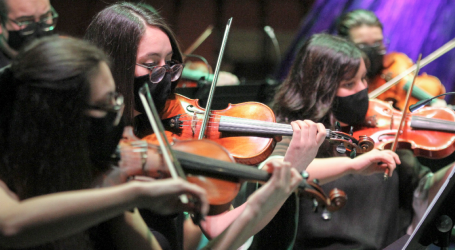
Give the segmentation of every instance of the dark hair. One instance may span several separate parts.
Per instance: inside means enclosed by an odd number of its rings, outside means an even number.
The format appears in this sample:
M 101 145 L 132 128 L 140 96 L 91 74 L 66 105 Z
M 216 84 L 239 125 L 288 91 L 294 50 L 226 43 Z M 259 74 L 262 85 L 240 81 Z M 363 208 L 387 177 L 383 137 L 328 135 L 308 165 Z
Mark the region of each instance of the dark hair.
M 166 33 L 170 40 L 173 52 L 172 59 L 182 63 L 182 54 L 173 33 L 163 19 L 150 7 L 143 4 L 136 4 L 124 2 L 112 5 L 103 10 L 95 16 L 88 28 L 84 38 L 105 51 L 111 58 L 113 62 L 112 73 L 117 86 L 118 92 L 124 96 L 125 100 L 125 107 L 124 116 L 126 124 L 133 124 L 134 98 L 134 75 L 139 43 L 146 30 L 146 25 L 154 26 Z M 172 87 L 173 91 L 176 85 L 176 81 Z
M 17 195 L 22 199 L 49 193 L 87 188 L 92 181 L 92 177 L 96 169 L 91 165 L 88 149 L 88 139 L 89 120 L 86 114 L 86 110 L 90 95 L 90 78 L 97 73 L 101 62 L 107 62 L 107 57 L 100 50 L 86 42 L 72 38 L 61 38 L 52 36 L 39 39 L 24 47 L 13 61 L 10 68 L 5 69 L 2 76 L 2 89 L 7 89 L 4 95 L 12 95 L 9 99 L 10 103 L 0 108 L 12 108 L 9 112 L 10 119 L 0 119 L 1 154 L 0 176 Z M 2 114 L 8 113 L 2 110 Z
M 8 19 L 8 6 L 6 4 L 5 0 L 0 0 L 0 15 L 1 23 L 4 27 L 5 26 Z
M 337 28 L 338 35 L 344 37 L 349 38 L 350 35 L 349 32 L 352 28 L 359 27 L 363 25 L 382 28 L 380 29 L 383 30 L 383 26 L 376 15 L 371 11 L 361 9 L 355 10 L 346 13 L 341 16 L 338 21 Z
M 326 126 L 331 126 L 332 120 L 331 108 L 339 86 L 341 81 L 352 79 L 359 69 L 362 55 L 359 49 L 352 43 L 342 38 L 326 34 L 317 34 L 310 37 L 299 51 L 287 77 L 279 87 L 273 103 L 273 107 L 279 120 L 283 122 L 290 122 L 294 120 L 299 120 L 308 119 L 317 122 L 322 122 Z

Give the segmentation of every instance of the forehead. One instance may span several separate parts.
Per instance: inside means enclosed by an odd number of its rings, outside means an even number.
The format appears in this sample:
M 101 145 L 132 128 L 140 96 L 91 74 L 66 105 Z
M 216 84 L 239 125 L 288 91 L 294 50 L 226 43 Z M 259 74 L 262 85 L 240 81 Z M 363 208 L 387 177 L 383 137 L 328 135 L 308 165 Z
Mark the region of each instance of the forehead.
M 169 37 L 168 38 L 167 34 L 157 27 L 153 26 L 146 26 L 146 30 L 144 34 L 139 43 L 138 50 L 138 58 L 153 54 L 159 55 L 159 56 L 163 55 L 167 55 L 168 53 L 172 52 L 172 48 Z
M 374 26 L 363 25 L 357 27 L 351 28 L 349 32 L 351 40 L 355 43 L 373 43 L 379 40 L 383 40 L 383 35 L 382 30 L 380 27 Z
M 44 14 L 50 10 L 51 6 L 49 0 L 5 0 L 6 5 L 8 10 L 8 17 L 13 19 L 24 16 L 38 16 Z

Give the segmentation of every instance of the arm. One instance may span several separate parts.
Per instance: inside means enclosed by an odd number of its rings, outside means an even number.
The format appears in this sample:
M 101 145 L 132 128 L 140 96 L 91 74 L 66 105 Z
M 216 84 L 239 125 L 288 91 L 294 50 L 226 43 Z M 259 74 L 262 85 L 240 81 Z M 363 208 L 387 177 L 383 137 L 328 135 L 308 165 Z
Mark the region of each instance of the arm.
M 236 219 L 216 238 L 209 243 L 205 248 L 222 249 L 236 249 L 242 245 L 247 239 L 261 230 L 274 216 L 281 206 L 302 180 L 300 174 L 287 163 L 282 163 L 276 161 L 268 163 L 268 167 L 273 168 L 272 178 L 265 184 L 248 198 L 247 202 L 243 205 L 243 209 Z
M 376 173 L 384 173 L 385 169 L 389 168 L 389 176 L 391 176 L 397 164 L 400 164 L 401 162 L 397 154 L 389 150 L 380 151 L 376 149 L 352 159 L 345 157 L 337 157 L 316 159 L 308 166 L 307 171 L 309 173 L 310 179 L 318 179 L 321 185 L 337 179 L 348 174 L 353 174 L 370 175 Z
M 14 196 L 4 183 L 0 181 L 0 230 L 0 247 L 26 247 L 40 244 L 67 236 L 84 230 L 122 214 L 123 212 L 137 207 L 150 209 L 155 212 L 162 214 L 169 214 L 181 211 L 191 211 L 200 210 L 204 216 L 208 210 L 208 203 L 205 197 L 205 191 L 195 185 L 179 180 L 165 180 L 149 182 L 131 182 L 113 187 L 90 190 L 84 190 L 58 193 L 40 196 L 20 201 Z M 183 193 L 194 196 L 202 205 L 192 203 L 186 204 L 180 204 L 178 196 Z
M 354 159 L 346 157 L 338 157 L 319 159 L 315 159 L 317 151 L 324 140 L 326 134 L 325 127 L 321 124 L 306 120 L 304 121 L 297 121 L 291 123 L 294 132 L 289 145 L 281 145 L 277 146 L 276 151 L 280 151 L 277 155 L 284 155 L 283 160 L 289 162 L 299 172 L 306 170 L 310 175 L 310 179 L 319 179 L 320 185 L 329 182 L 348 174 L 355 174 L 371 175 L 369 174 L 384 172 L 385 168 L 389 168 L 389 176 L 391 176 L 396 166 L 396 163 L 401 164 L 397 154 L 389 150 L 382 151 L 374 150 L 359 156 Z

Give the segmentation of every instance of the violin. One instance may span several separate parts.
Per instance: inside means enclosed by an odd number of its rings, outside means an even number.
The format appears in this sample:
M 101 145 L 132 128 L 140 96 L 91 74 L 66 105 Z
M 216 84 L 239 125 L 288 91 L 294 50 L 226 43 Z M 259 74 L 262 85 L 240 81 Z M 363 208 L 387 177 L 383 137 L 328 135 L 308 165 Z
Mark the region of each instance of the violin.
M 412 95 L 409 101 L 409 105 L 405 107 L 405 102 L 407 90 L 409 89 L 409 81 L 413 78 L 413 74 L 409 74 L 401 79 L 397 84 L 378 96 L 377 98 L 384 101 L 392 101 L 394 107 L 402 110 L 419 101 L 425 99 L 442 94 L 446 92 L 445 88 L 437 77 L 431 76 L 424 73 L 417 77 Z M 384 56 L 383 63 L 383 69 L 380 75 L 375 76 L 369 83 L 369 91 L 370 93 L 377 89 L 397 76 L 414 65 L 413 61 L 403 53 L 393 52 Z
M 194 141 L 186 140 L 178 144 L 168 136 L 163 127 L 158 121 L 159 117 L 147 84 L 139 89 L 139 96 L 143 105 L 151 126 L 156 133 L 153 134 L 154 138 L 149 136 L 147 142 L 152 143 L 156 145 L 156 152 L 160 152 L 172 178 L 176 178 L 179 176 L 187 181 L 192 182 L 206 189 L 209 194 L 208 199 L 213 208 L 211 208 L 211 214 L 217 214 L 225 211 L 229 207 L 231 202 L 237 194 L 240 188 L 240 181 L 248 180 L 261 181 L 265 181 L 269 179 L 270 175 L 260 170 L 251 168 L 247 166 L 223 165 L 233 161 L 228 151 L 217 146 L 214 142 L 210 141 L 198 140 Z M 329 212 L 334 211 L 342 207 L 346 201 L 346 197 L 343 191 L 335 190 L 331 197 L 333 200 L 327 198 L 320 187 L 311 186 L 306 182 L 302 181 L 299 186 L 304 192 L 304 194 L 311 196 L 317 208 L 321 203 Z M 207 179 L 207 174 L 201 178 L 187 174 L 191 172 L 189 166 L 194 166 L 193 170 L 200 171 L 195 174 L 214 173 L 216 169 L 220 173 L 214 176 L 228 178 L 223 181 Z M 213 158 L 215 156 L 224 161 L 215 161 L 209 158 L 199 159 L 195 158 L 197 154 L 209 156 Z M 181 195 L 182 204 L 188 202 L 188 196 Z M 192 217 L 197 223 L 200 219 L 200 215 L 196 214 Z M 135 138 L 130 130 L 131 138 Z M 262 176 L 257 172 L 253 171 L 261 171 Z M 175 151 L 176 146 L 180 151 Z M 187 166 L 185 172 L 183 166 Z M 161 175 L 163 171 L 157 172 Z M 306 191 L 311 189 L 317 191 Z M 186 151 L 191 153 L 183 153 L 181 153 Z M 244 172 L 249 169 L 250 171 Z
M 181 141 L 169 137 L 170 142 L 175 155 L 185 172 L 187 181 L 195 184 L 203 188 L 207 191 L 207 196 L 208 200 L 211 205 L 222 205 L 230 203 L 239 192 L 241 183 L 249 181 L 265 183 L 270 178 L 271 174 L 267 172 L 247 165 L 237 164 L 227 150 L 211 140 L 187 140 Z M 345 205 L 347 199 L 345 193 L 338 189 L 331 190 L 328 197 L 316 182 L 318 181 L 309 181 L 307 176 L 299 185 L 299 196 L 313 200 L 315 208 L 321 207 L 326 209 L 330 212 L 337 211 Z M 169 173 L 158 167 L 151 169 L 147 169 L 147 175 L 154 178 L 164 178 L 169 177 Z M 146 140 L 147 147 L 153 149 L 154 152 L 158 152 L 157 141 L 155 136 L 151 136 Z M 218 212 L 211 210 L 211 215 L 218 214 L 225 210 L 218 210 Z M 137 139 L 130 140 L 123 143 L 134 143 Z M 170 137 L 170 132 L 165 134 Z
M 273 111 L 267 106 L 261 103 L 253 102 L 246 102 L 244 103 L 229 105 L 226 109 L 220 110 L 212 110 L 210 116 L 205 137 L 216 142 L 225 148 L 231 153 L 238 163 L 250 165 L 256 165 L 265 160 L 272 152 L 278 139 L 277 136 L 281 136 L 285 135 L 292 136 L 293 132 L 291 125 L 276 123 Z M 193 100 L 178 94 L 176 94 L 168 100 L 162 113 L 162 121 L 165 128 L 173 133 L 173 137 L 183 140 L 198 138 L 200 132 L 202 120 L 201 117 L 205 112 L 203 108 L 199 106 L 197 99 Z M 373 149 L 374 143 L 368 137 L 362 136 L 357 139 L 347 133 L 327 129 L 327 134 L 326 139 L 333 144 L 343 149 L 353 157 L 357 154 L 365 153 Z
M 434 159 L 440 159 L 448 156 L 455 151 L 455 112 L 448 108 L 441 108 L 425 107 L 413 113 L 408 113 L 405 118 L 399 137 L 397 147 L 412 150 L 416 156 Z M 377 99 L 369 100 L 369 109 L 368 109 L 365 122 L 361 125 L 355 126 L 353 136 L 359 136 L 361 135 L 370 137 L 374 142 L 374 148 L 383 149 L 391 149 L 393 141 L 398 129 L 402 113 L 394 108 L 391 104 Z

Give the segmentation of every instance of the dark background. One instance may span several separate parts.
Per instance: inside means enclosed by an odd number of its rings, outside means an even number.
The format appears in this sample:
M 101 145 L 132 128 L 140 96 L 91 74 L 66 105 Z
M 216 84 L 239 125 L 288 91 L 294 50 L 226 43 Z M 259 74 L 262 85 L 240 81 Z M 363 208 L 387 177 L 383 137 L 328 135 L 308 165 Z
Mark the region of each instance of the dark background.
M 262 80 L 271 75 L 278 66 L 278 58 L 270 38 L 266 34 L 263 29 L 267 24 L 274 29 L 283 55 L 299 28 L 300 22 L 315 0 L 228 0 L 151 0 L 149 1 L 129 1 L 133 2 L 144 2 L 157 9 L 171 26 L 183 50 L 189 47 L 210 24 L 216 28 L 206 40 L 194 53 L 205 57 L 214 69 L 226 23 L 229 18 L 233 17 L 231 29 L 221 69 L 236 74 L 243 82 Z M 59 14 L 59 18 L 56 30 L 61 34 L 82 37 L 93 16 L 105 7 L 118 1 L 110 0 L 51 0 L 51 3 Z

